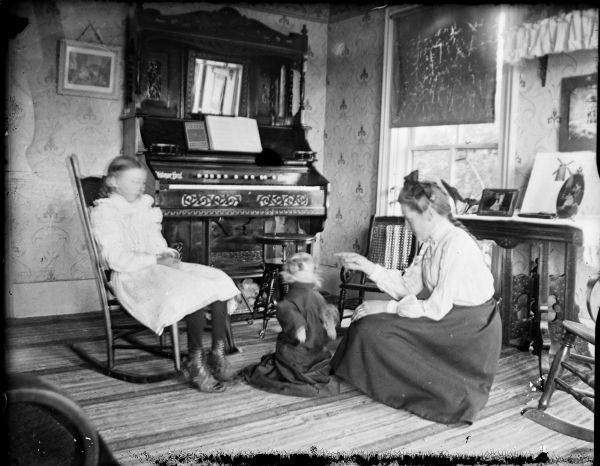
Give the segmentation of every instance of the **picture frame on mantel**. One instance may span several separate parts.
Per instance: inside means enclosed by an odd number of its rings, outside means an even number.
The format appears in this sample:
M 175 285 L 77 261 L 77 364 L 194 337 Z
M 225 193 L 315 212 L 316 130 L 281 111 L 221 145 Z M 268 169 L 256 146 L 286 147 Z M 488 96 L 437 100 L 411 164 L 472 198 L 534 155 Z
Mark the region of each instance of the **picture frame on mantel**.
M 117 99 L 119 87 L 118 71 L 121 51 L 121 47 L 63 39 L 59 43 L 58 85 L 57 92 L 63 95 L 71 95 L 85 97 L 109 99 Z
M 597 100 L 598 76 L 596 72 L 586 75 L 564 78 L 561 82 L 561 92 L 559 138 L 559 151 L 564 152 L 596 150 L 597 132 Z
M 514 212 L 515 206 L 519 191 L 518 189 L 484 189 L 479 204 L 477 215 L 484 216 L 494 216 L 511 217 Z

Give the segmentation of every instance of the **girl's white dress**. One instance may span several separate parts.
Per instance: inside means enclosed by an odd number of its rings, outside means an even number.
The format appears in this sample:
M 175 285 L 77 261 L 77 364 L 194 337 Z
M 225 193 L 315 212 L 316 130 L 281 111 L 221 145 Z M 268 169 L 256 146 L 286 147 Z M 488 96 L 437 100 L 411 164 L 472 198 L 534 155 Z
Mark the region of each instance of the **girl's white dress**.
M 170 250 L 161 232 L 162 212 L 158 207 L 153 207 L 153 198 L 146 194 L 133 202 L 129 202 L 119 194 L 113 193 L 107 198 L 98 199 L 91 211 L 92 228 L 102 256 L 111 270 L 111 284 L 115 295 L 128 312 L 141 323 L 160 335 L 165 327 L 177 322 L 187 315 L 216 301 L 227 301 L 239 294 L 239 290 L 229 276 L 219 269 L 199 264 L 180 262 L 177 269 L 157 264 L 157 255 Z

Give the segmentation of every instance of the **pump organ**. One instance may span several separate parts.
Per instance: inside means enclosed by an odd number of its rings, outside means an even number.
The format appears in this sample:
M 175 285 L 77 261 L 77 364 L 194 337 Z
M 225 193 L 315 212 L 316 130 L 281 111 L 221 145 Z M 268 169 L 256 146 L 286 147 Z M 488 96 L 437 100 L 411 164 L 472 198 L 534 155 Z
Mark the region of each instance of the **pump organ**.
M 163 232 L 169 244 L 181 251 L 183 260 L 216 266 L 237 277 L 258 276 L 262 269 L 262 248 L 253 238 L 254 233 L 277 232 L 301 232 L 315 234 L 322 231 L 327 214 L 329 183 L 313 165 L 316 158 L 306 139 L 307 127 L 303 125 L 304 69 L 308 45 L 306 31 L 284 35 L 255 20 L 248 19 L 229 6 L 218 11 L 201 11 L 176 15 L 163 15 L 157 10 L 138 7 L 129 18 L 127 49 L 125 105 L 123 116 L 123 154 L 141 158 L 149 172 L 148 192 L 152 193 L 163 212 Z M 185 130 L 185 122 L 202 122 L 207 114 L 237 115 L 256 119 L 263 151 L 259 154 L 209 150 L 205 148 L 190 150 Z M 211 94 L 218 79 L 222 83 L 217 96 Z

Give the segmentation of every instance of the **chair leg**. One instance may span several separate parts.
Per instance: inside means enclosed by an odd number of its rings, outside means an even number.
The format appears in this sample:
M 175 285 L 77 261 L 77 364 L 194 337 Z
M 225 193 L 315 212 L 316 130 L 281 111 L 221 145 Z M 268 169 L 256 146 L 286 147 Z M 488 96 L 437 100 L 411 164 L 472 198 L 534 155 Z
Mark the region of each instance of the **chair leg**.
M 240 351 L 235 345 L 233 333 L 231 325 L 231 319 L 228 313 L 226 317 L 226 336 L 225 349 L 225 353 L 228 354 L 236 353 Z
M 555 389 L 556 383 L 556 379 L 559 378 L 563 370 L 563 362 L 568 358 L 570 351 L 573 346 L 576 336 L 568 331 L 565 331 L 560 349 L 554 357 L 547 380 L 545 384 L 543 393 L 538 404 L 538 409 L 546 410 L 550 404 L 551 398 Z
M 340 288 L 340 294 L 338 302 L 339 321 L 339 325 L 342 325 L 341 324 L 343 317 L 344 308 L 346 295 L 346 289 L 344 288 Z
M 172 338 L 173 355 L 174 359 L 175 369 L 177 372 L 181 372 L 181 358 L 179 340 L 179 332 L 178 323 L 176 323 L 171 326 Z
M 262 329 L 259 333 L 259 338 L 264 338 L 266 331 L 267 325 L 269 320 L 276 312 L 276 306 L 274 297 L 276 282 L 279 282 L 279 273 L 278 268 L 274 267 L 269 270 L 268 280 L 267 295 L 264 305 L 263 324 Z
M 594 442 L 594 434 L 593 430 L 573 423 L 549 413 L 545 411 L 550 405 L 551 398 L 557 385 L 561 385 L 564 390 L 569 392 L 559 378 L 563 371 L 565 362 L 568 358 L 577 335 L 565 330 L 560 349 L 554 357 L 547 380 L 545 384 L 543 393 L 538 403 L 537 407 L 529 407 L 522 410 L 521 414 L 531 420 L 550 429 L 563 434 L 589 442 Z
M 257 314 L 261 312 L 260 309 L 263 308 L 266 310 L 267 303 L 266 299 L 268 295 L 269 283 L 270 271 L 269 266 L 265 265 L 258 294 L 255 301 L 253 309 L 252 319 L 254 320 Z

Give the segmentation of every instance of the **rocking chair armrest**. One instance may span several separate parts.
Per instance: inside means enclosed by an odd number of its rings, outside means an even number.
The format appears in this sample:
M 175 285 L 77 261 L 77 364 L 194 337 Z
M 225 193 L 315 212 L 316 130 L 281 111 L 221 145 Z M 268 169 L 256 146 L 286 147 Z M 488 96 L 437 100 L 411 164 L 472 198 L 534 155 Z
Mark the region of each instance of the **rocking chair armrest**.
M 562 322 L 563 327 L 569 332 L 581 338 L 591 344 L 595 345 L 595 335 L 593 330 L 587 327 L 580 323 L 566 320 Z
M 340 284 L 340 288 L 343 288 L 347 290 L 352 290 L 362 292 L 366 292 L 383 293 L 376 285 L 371 282 L 367 283 L 352 283 Z

